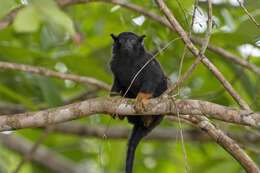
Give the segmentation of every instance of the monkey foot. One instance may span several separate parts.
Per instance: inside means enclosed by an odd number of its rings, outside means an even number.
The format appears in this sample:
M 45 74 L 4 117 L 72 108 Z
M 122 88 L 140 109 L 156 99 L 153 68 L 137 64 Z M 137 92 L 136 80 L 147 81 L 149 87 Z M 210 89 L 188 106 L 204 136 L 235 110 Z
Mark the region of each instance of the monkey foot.
M 116 119 L 116 115 L 112 114 L 110 114 L 111 118 Z
M 125 116 L 121 115 L 118 115 L 119 120 L 124 120 Z
M 135 100 L 135 101 L 134 105 L 137 112 L 137 113 L 141 113 L 145 112 L 145 106 L 147 99 L 151 98 L 152 96 L 153 95 L 149 93 L 145 93 L 139 92 Z
M 114 115 L 110 114 L 110 115 L 113 119 L 117 119 L 118 118 L 120 120 L 124 120 L 125 116 L 123 115 Z
M 152 116 L 144 116 L 143 118 L 142 116 L 143 123 L 144 121 L 144 126 L 148 128 L 150 127 L 153 121 L 154 120 Z

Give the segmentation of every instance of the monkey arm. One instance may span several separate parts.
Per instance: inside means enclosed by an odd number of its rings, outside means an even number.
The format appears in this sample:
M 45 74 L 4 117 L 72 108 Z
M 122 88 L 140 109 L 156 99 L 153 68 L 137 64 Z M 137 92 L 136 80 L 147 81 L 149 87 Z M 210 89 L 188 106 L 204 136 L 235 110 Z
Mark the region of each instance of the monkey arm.
M 111 97 L 116 96 L 120 96 L 120 91 L 121 93 L 122 88 L 120 84 L 116 78 L 114 78 L 114 81 L 111 89 L 110 94 Z M 125 116 L 118 115 L 118 118 L 121 120 L 123 120 Z M 111 117 L 115 119 L 117 116 L 115 115 L 111 115 Z

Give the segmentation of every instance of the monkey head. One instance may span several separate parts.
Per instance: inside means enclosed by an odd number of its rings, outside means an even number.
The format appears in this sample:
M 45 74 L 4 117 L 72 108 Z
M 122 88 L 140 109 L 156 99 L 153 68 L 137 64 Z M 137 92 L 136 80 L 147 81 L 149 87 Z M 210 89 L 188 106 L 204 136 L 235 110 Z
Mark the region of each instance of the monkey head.
M 143 35 L 139 36 L 134 33 L 130 32 L 122 32 L 117 36 L 113 34 L 111 34 L 111 38 L 112 37 L 114 41 L 113 48 L 113 53 L 120 53 L 120 55 L 127 56 L 133 56 L 138 54 L 144 51 L 143 40 L 145 36 L 146 35 Z

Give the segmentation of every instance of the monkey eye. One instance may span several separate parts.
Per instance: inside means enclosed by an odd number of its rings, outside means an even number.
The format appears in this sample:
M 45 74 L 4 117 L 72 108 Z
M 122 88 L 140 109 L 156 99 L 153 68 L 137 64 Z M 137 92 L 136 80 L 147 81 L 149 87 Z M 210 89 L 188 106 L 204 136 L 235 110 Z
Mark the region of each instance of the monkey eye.
M 131 43 L 135 43 L 135 39 L 131 38 L 129 38 L 129 40 Z
M 119 41 L 120 44 L 123 44 L 124 42 L 123 38 L 122 40 L 121 38 Z

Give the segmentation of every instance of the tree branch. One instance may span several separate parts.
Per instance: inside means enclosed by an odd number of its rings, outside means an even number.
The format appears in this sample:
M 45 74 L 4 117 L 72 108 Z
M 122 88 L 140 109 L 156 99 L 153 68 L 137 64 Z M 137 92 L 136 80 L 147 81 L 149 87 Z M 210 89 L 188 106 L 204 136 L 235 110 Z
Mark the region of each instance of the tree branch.
M 112 126 L 108 128 L 105 126 L 89 126 L 84 124 L 76 123 L 64 123 L 54 126 L 54 131 L 60 133 L 64 133 L 70 135 L 75 135 L 79 136 L 90 137 L 103 138 L 105 134 L 108 139 L 127 139 L 132 129 L 124 127 L 116 127 Z M 156 128 L 144 138 L 147 140 L 172 141 L 171 140 L 175 141 L 176 140 L 176 136 L 179 136 L 179 130 L 178 130 L 174 128 Z M 184 133 L 184 138 L 185 140 L 205 142 L 206 141 L 211 141 L 211 139 L 208 135 L 197 130 L 186 130 L 182 133 Z
M 197 115 L 193 116 L 191 117 L 193 117 L 191 121 L 203 130 L 207 132 L 214 140 L 228 152 L 238 161 L 248 173 L 260 173 L 260 172 L 257 166 L 252 160 L 240 147 L 236 142 L 226 135 L 218 128 L 205 117 L 201 116 L 195 116 Z
M 85 124 L 68 122 L 69 123 L 63 123 L 53 126 L 55 132 L 60 133 L 79 136 L 87 137 L 104 138 L 104 133 L 108 139 L 127 139 L 131 130 L 130 128 L 122 127 L 116 127 L 112 126 L 107 129 L 107 127 L 99 125 L 91 126 Z M 161 127 L 155 129 L 144 138 L 147 140 L 172 141 L 176 141 L 176 136 L 179 136 L 179 130 L 172 128 L 166 128 Z M 196 141 L 203 142 L 212 141 L 212 138 L 202 131 L 197 130 L 193 129 L 187 129 L 183 131 L 184 141 Z M 260 137 L 252 133 L 246 132 L 231 131 L 231 132 L 227 133 L 233 138 L 242 143 L 250 142 L 255 144 L 260 142 Z M 174 120 L 177 121 L 179 120 Z
M 215 53 L 220 55 L 233 62 L 257 74 L 258 75 L 260 75 L 260 68 L 255 65 L 248 62 L 249 61 L 244 60 L 233 54 L 232 54 L 224 49 L 211 44 L 209 44 L 208 47 L 208 49 Z M 202 40 L 198 39 L 194 37 L 191 38 L 191 39 L 195 44 L 202 45 Z
M 23 6 L 19 7 L 18 7 L 11 10 L 6 16 L 1 19 L 3 20 L 0 20 L 0 30 L 2 30 L 6 28 L 13 23 L 14 19 L 19 11 L 22 7 Z
M 104 114 L 133 115 L 137 114 L 133 105 L 134 99 L 103 97 L 98 97 L 100 98 L 91 99 L 81 102 L 56 108 L 35 112 L 28 112 L 11 116 L 6 115 L 0 116 L 0 131 L 13 130 L 18 129 L 40 127 L 59 123 L 81 118 L 87 116 L 95 114 Z M 204 101 L 194 100 L 177 100 L 175 101 L 171 98 L 159 98 L 147 100 L 147 111 L 142 115 L 176 115 L 176 109 L 175 102 L 177 106 L 179 113 L 185 115 L 189 118 L 189 115 L 205 115 L 209 117 L 231 123 L 251 126 L 256 127 L 260 127 L 260 113 L 253 113 L 247 110 L 239 110 Z
M 20 104 L 13 104 L 4 102 L 0 102 L 0 115 L 3 114 L 12 114 L 21 113 L 27 111 L 26 107 L 24 105 Z
M 94 85 L 98 87 L 106 90 L 110 90 L 110 86 L 105 83 L 94 78 L 89 77 L 81 76 L 70 74 L 59 73 L 52 70 L 47 69 L 42 67 L 38 67 L 27 65 L 18 64 L 14 63 L 4 62 L 0 61 L 0 69 L 6 69 L 17 70 L 26 72 L 35 73 L 51 77 L 55 77 L 57 78 L 69 80 L 77 82 L 85 83 Z
M 238 2 L 240 6 L 248 16 L 253 23 L 260 29 L 260 24 L 258 24 L 254 17 L 251 15 L 243 4 L 244 3 L 239 0 L 236 1 Z

